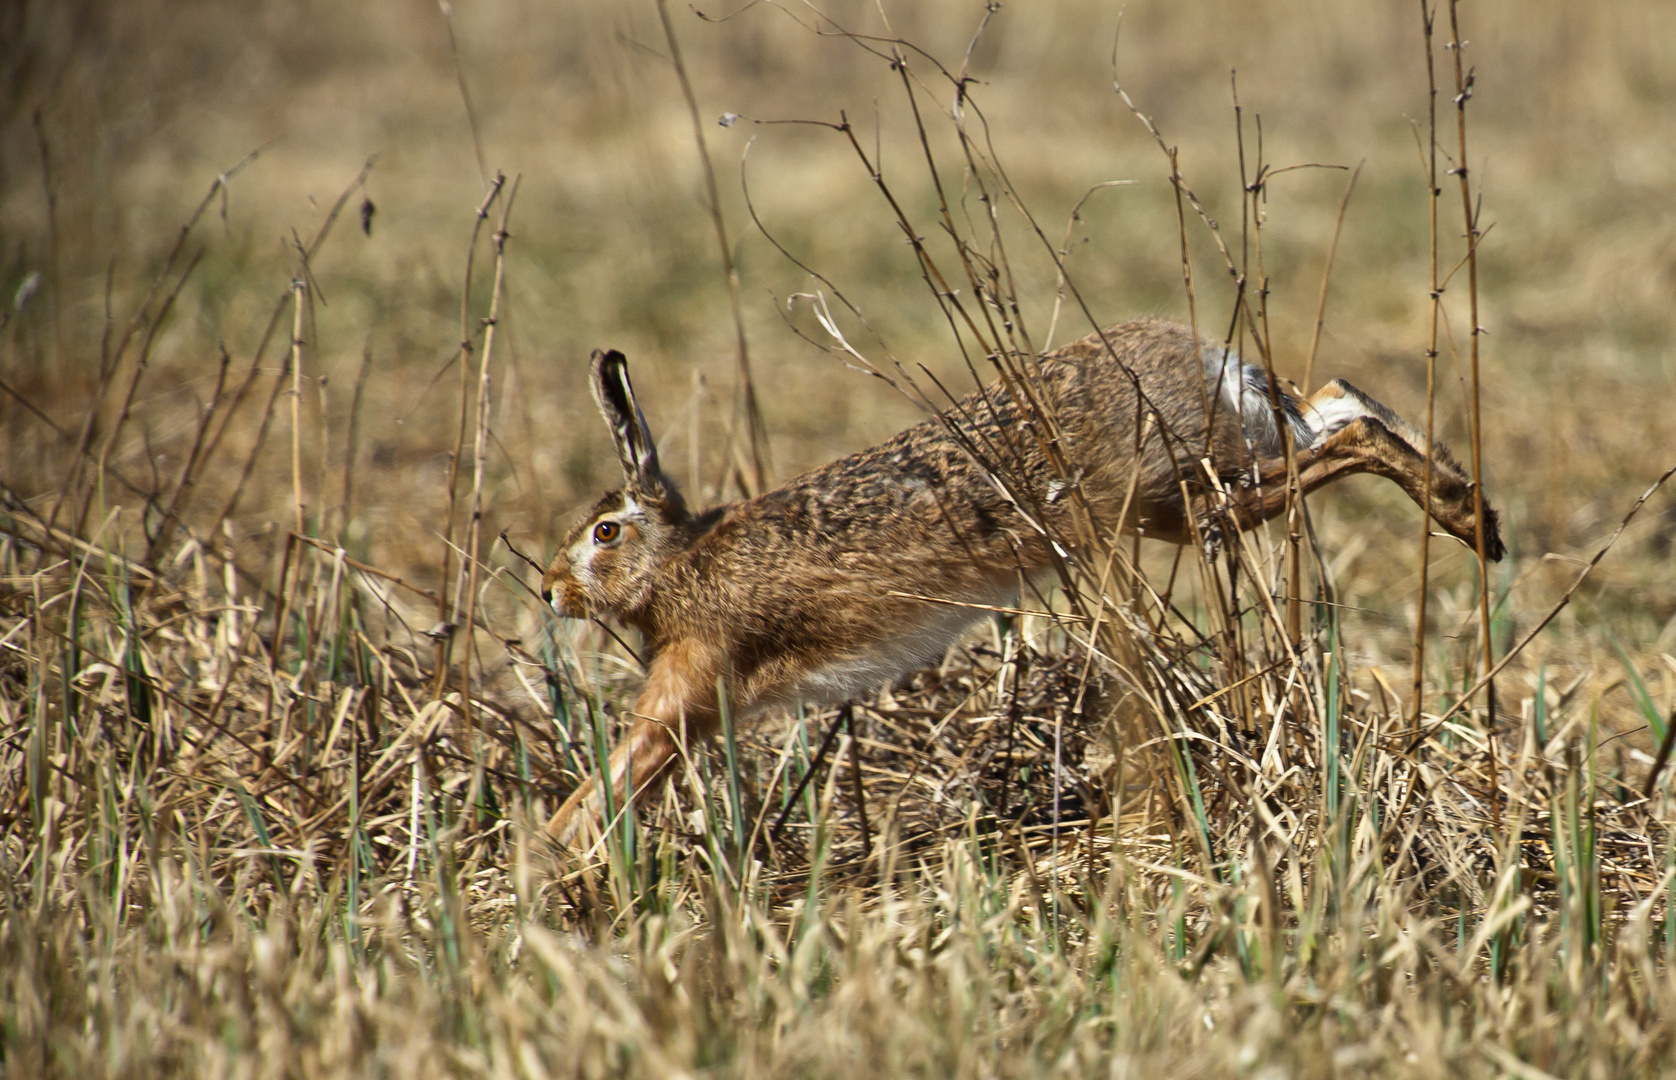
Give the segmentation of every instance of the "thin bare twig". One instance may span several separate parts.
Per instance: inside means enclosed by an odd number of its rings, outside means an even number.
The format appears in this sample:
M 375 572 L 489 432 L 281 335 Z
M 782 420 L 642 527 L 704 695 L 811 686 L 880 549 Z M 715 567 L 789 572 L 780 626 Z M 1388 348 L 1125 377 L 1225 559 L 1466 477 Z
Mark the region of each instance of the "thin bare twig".
M 464 74 L 453 24 L 453 8 L 449 0 L 439 0 L 439 7 L 444 20 L 450 48 L 450 54 L 470 132 L 476 163 L 478 167 L 481 181 L 486 184 L 489 179 L 479 126 L 475 110 Z
M 464 620 L 453 620 L 465 627 L 466 637 L 462 676 L 464 715 L 468 725 L 475 731 L 471 705 L 471 665 L 475 654 L 477 602 L 486 461 L 489 439 L 491 391 L 491 364 L 505 282 L 505 246 L 509 236 L 507 226 L 518 189 L 519 178 L 515 178 L 502 205 L 500 222 L 492 238 L 495 254 L 494 277 L 489 311 L 486 319 L 477 386 L 477 425 L 473 451 L 473 480 L 466 559 L 469 566 L 469 584 L 466 591 Z
M 1439 187 L 1437 181 L 1436 97 L 1438 92 L 1435 69 L 1434 41 L 1435 7 L 1428 7 L 1428 0 L 1420 0 L 1428 87 L 1428 152 L 1422 156 L 1426 173 L 1429 232 L 1429 332 L 1426 350 L 1426 404 L 1424 430 L 1428 452 L 1423 465 L 1423 492 L 1419 544 L 1419 562 L 1412 674 L 1411 728 L 1419 731 L 1424 695 L 1424 668 L 1429 590 L 1429 559 L 1431 528 L 1431 504 L 1434 480 L 1431 448 L 1435 442 L 1436 367 L 1442 310 L 1443 287 L 1439 278 Z
M 1449 0 L 1451 40 L 1449 46 L 1452 56 L 1457 93 L 1455 98 L 1459 157 L 1454 171 L 1458 177 L 1467 245 L 1468 288 L 1470 319 L 1470 406 L 1472 467 L 1480 618 L 1482 633 L 1482 650 L 1486 674 L 1483 684 L 1486 697 L 1486 730 L 1489 752 L 1489 794 L 1492 816 L 1498 828 L 1501 824 L 1496 733 L 1497 702 L 1493 632 L 1486 552 L 1486 526 L 1482 476 L 1482 433 L 1480 343 L 1483 329 L 1480 323 L 1478 283 L 1478 209 L 1474 204 L 1468 166 L 1467 105 L 1472 95 L 1474 75 L 1464 67 L 1463 54 L 1466 44 L 1460 37 L 1457 0 Z
M 1301 387 L 1306 396 L 1313 390 L 1313 370 L 1322 334 L 1329 284 L 1348 205 L 1366 160 L 1358 163 L 1351 175 L 1340 203 L 1323 271 L 1310 347 L 1307 355 Z
M 450 616 L 449 601 L 455 545 L 453 541 L 458 498 L 458 481 L 469 418 L 469 361 L 473 348 L 473 331 L 470 315 L 471 288 L 477 242 L 491 207 L 504 189 L 505 175 L 497 173 L 476 210 L 462 280 L 459 343 L 454 359 L 461 367 L 460 410 L 447 484 L 448 505 L 444 531 L 441 570 L 441 586 L 438 593 L 438 625 L 435 629 L 435 667 L 432 690 L 433 699 L 440 700 L 446 689 L 451 653 L 453 623 Z
M 1676 472 L 1674 463 L 1638 498 L 1603 545 L 1588 562 L 1555 604 L 1531 630 L 1503 655 L 1501 659 L 1439 716 L 1430 730 L 1422 733 L 1411 745 L 1411 750 L 1473 699 L 1479 691 L 1534 639 L 1568 604 L 1576 591 L 1616 543 L 1625 530 L 1646 503 Z

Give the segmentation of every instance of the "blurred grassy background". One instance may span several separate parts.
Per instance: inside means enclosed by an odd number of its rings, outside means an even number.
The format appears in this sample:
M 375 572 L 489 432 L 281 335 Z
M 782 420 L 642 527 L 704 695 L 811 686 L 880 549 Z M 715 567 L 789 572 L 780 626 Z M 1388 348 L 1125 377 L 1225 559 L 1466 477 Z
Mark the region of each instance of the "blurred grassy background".
M 305 238 L 371 154 L 372 235 L 360 234 L 350 211 L 312 269 L 323 297 L 305 360 L 307 421 L 327 432 L 302 450 L 324 490 L 310 496 L 372 562 L 421 579 L 436 574 L 458 375 L 441 373 L 459 338 L 459 296 L 472 211 L 484 191 L 459 81 L 470 90 L 487 168 L 522 177 L 511 227 L 490 523 L 539 549 L 615 471 L 583 382 L 588 349 L 609 344 L 629 352 L 652 420 L 713 499 L 733 379 L 733 330 L 687 116 L 652 4 L 462 2 L 449 20 L 431 4 L 88 2 L 7 5 L 0 128 L 0 289 L 9 304 L 32 273 L 42 284 L 4 328 L 4 378 L 69 432 L 78 430 L 97 382 L 107 280 L 118 325 L 143 294 L 186 216 L 215 176 L 261 147 L 191 242 L 205 252 L 157 346 L 117 460 L 137 486 L 184 454 L 224 342 L 239 372 L 293 271 L 285 246 L 294 230 Z M 1670 334 L 1676 263 L 1676 9 L 1653 1 L 1593 6 L 1485 0 L 1470 6 L 1474 170 L 1493 229 L 1482 251 L 1487 476 L 1515 550 L 1513 621 L 1546 608 L 1574 570 L 1543 555 L 1586 556 L 1676 447 Z M 811 33 L 808 8 L 675 9 L 735 243 L 776 474 L 782 477 L 871 442 L 913 418 L 911 407 L 798 338 L 815 324 L 784 302 L 813 283 L 750 226 L 739 179 L 746 149 L 755 208 L 780 241 L 846 291 L 896 355 L 964 383 L 958 355 L 887 210 L 849 146 L 830 130 L 750 121 L 851 117 L 891 183 L 931 231 L 930 200 L 896 75 L 852 41 Z M 1186 178 L 1236 244 L 1240 203 L 1230 72 L 1271 164 L 1365 165 L 1343 229 L 1316 381 L 1343 374 L 1412 417 L 1423 403 L 1427 297 L 1424 181 L 1415 128 L 1426 107 L 1418 10 L 1406 4 L 1268 3 L 1130 4 L 1117 54 L 1124 85 L 1177 146 Z M 1057 243 L 1071 206 L 1099 181 L 1134 180 L 1091 197 L 1075 230 L 1071 270 L 1101 320 L 1186 312 L 1166 159 L 1111 90 L 1115 5 L 1074 1 L 1002 7 L 971 55 L 974 92 L 1017 190 Z M 1563 619 L 1552 653 L 1587 667 L 1611 633 L 1641 654 L 1667 652 L 1676 640 L 1675 514 L 1667 499 L 1651 508 Z M 1413 512 L 1387 484 L 1362 479 L 1313 502 L 1349 602 L 1375 611 L 1366 645 L 1400 664 L 1414 589 Z M 1280 369 L 1299 377 L 1345 172 L 1304 169 L 1272 182 L 1264 244 Z M 7 483 L 28 498 L 51 495 L 67 469 L 67 443 L 8 397 L 2 402 Z M 234 521 L 250 567 L 274 555 L 274 523 L 290 520 L 289 449 L 276 434 Z M 983 13 L 981 4 L 938 1 L 884 7 L 893 33 L 956 65 Z M 1191 228 L 1206 332 L 1224 326 L 1232 297 L 1203 228 Z M 348 411 L 364 352 L 371 359 L 354 506 L 341 506 Z M 1054 280 L 1038 246 L 1013 245 L 1035 332 L 1046 326 Z M 1468 556 L 1440 550 L 1441 627 L 1470 608 Z M 1460 369 L 1447 352 L 1440 366 L 1443 432 L 1465 451 Z M 842 0 L 822 9 L 852 31 L 888 32 L 874 3 Z M 1444 197 L 1445 263 L 1459 256 L 1458 200 L 1451 184 Z M 229 462 L 255 426 L 257 404 L 229 436 Z M 1457 342 L 1466 320 L 1459 287 L 1449 295 Z M 1057 341 L 1088 329 L 1067 314 Z M 727 129 L 709 122 L 727 111 L 747 118 Z

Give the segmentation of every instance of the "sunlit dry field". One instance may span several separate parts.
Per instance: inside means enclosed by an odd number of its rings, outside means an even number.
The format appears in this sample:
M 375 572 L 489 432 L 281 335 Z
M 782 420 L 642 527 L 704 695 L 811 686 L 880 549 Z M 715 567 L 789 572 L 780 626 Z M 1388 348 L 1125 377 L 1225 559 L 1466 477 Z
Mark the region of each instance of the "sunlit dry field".
M 843 1075 L 1664 1076 L 1676 1071 L 1676 851 L 1669 737 L 1676 700 L 1676 442 L 1676 10 L 1650 0 L 1592 7 L 1480 0 L 1435 12 L 1433 118 L 1423 4 L 757 3 L 714 8 L 634 3 L 180 4 L 11 4 L 0 38 L 0 1072 L 20 1076 Z M 1122 572 L 1047 601 L 1102 618 L 983 620 L 943 664 L 857 703 L 850 727 L 815 709 L 740 727 L 589 853 L 556 850 L 539 831 L 626 715 L 639 669 L 602 630 L 545 615 L 529 587 L 571 520 L 619 475 L 585 380 L 591 348 L 623 349 L 669 468 L 699 504 L 730 499 L 877 441 L 922 415 L 864 363 L 963 393 L 995 349 L 1047 350 L 1104 324 L 1154 314 L 1194 323 L 1310 387 L 1344 376 L 1412 418 L 1425 417 L 1432 328 L 1436 431 L 1469 463 L 1478 396 L 1482 474 L 1511 551 L 1482 578 L 1471 550 L 1434 535 L 1395 486 L 1357 477 L 1313 496 L 1297 595 L 1281 523 L 1214 558 L 1151 541 L 1100 548 Z M 964 316 L 1006 311 L 1007 340 L 978 341 Z M 1459 155 L 1481 239 L 1469 261 Z M 1482 693 L 1487 618 L 1496 694 Z

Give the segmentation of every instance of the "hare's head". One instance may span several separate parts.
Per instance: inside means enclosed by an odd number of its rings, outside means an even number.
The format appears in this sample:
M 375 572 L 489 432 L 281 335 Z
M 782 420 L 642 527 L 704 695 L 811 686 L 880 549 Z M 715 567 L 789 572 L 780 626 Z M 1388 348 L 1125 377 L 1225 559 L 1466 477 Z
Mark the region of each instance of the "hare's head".
M 649 602 L 659 570 L 678 541 L 689 516 L 677 486 L 659 467 L 656 445 L 634 396 L 623 354 L 613 350 L 593 353 L 592 386 L 595 399 L 609 426 L 617 455 L 625 475 L 625 487 L 604 494 L 570 531 L 542 580 L 542 595 L 560 615 L 575 618 L 633 615 Z

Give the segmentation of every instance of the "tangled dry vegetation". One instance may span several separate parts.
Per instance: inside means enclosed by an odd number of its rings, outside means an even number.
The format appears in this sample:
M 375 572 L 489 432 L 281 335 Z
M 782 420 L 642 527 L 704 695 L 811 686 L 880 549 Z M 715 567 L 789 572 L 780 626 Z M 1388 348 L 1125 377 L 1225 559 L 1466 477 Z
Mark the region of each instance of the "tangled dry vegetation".
M 1405 104 L 1438 153 L 1369 163 L 1343 213 L 1347 169 L 1298 206 L 1299 233 L 1269 219 L 1297 133 L 1264 136 L 1244 111 L 1225 205 L 1126 110 L 1142 209 L 1107 217 L 1087 117 L 1032 119 L 1001 73 L 1027 67 L 1088 10 L 1031 16 L 937 4 L 887 33 L 869 10 L 829 12 L 861 36 L 821 35 L 766 4 L 723 22 L 586 12 L 549 81 L 596 87 L 510 178 L 484 168 L 526 131 L 496 112 L 497 92 L 541 82 L 515 44 L 493 74 L 472 64 L 521 14 L 474 34 L 466 11 L 389 68 L 419 89 L 397 107 L 377 96 L 373 42 L 402 28 L 327 26 L 356 65 L 302 37 L 266 56 L 296 107 L 331 111 L 351 142 L 369 110 L 417 124 L 474 88 L 482 116 L 447 137 L 469 177 L 449 232 L 411 192 L 442 139 L 422 130 L 364 169 L 358 156 L 265 264 L 243 206 L 275 191 L 264 156 L 208 170 L 167 228 L 142 220 L 143 258 L 95 246 L 125 196 L 143 220 L 160 162 L 216 152 L 222 133 L 181 100 L 153 144 L 105 144 L 125 187 L 79 157 L 77 119 L 115 115 L 86 74 L 143 17 L 100 11 L 110 41 L 64 44 L 49 9 L 25 5 L 9 74 L 42 105 L 4 130 L 41 170 L 6 174 L 0 210 L 36 243 L 8 263 L 0 524 L 0 1070 L 11 1076 L 1024 1076 L 1664 1076 L 1676 1060 L 1670 525 L 1668 409 L 1663 298 L 1587 262 L 1565 287 L 1460 240 L 1483 189 L 1456 167 L 1463 138 L 1512 145 L 1506 107 L 1458 133 L 1453 98 L 1470 101 L 1445 2 L 1430 41 L 1440 113 Z M 1305 382 L 1322 310 L 1330 326 L 1315 379 L 1356 369 L 1350 325 L 1406 324 L 1412 349 L 1362 381 L 1468 447 L 1481 389 L 1484 463 L 1515 540 L 1511 569 L 1483 577 L 1374 489 L 1336 492 L 1212 555 L 1085 537 L 1054 594 L 1022 597 L 943 662 L 846 709 L 769 718 L 686 755 L 676 789 L 618 819 L 591 853 L 553 851 L 538 827 L 615 736 L 637 675 L 632 655 L 595 628 L 559 625 L 532 598 L 528 561 L 605 475 L 577 367 L 533 361 L 607 328 L 641 346 L 693 490 L 718 498 L 900 422 L 901 400 L 852 421 L 833 401 L 890 393 L 833 362 L 769 363 L 763 342 L 807 340 L 922 387 L 1020 360 L 1120 290 L 1188 316 Z M 804 125 L 785 135 L 747 205 L 724 174 L 717 205 L 659 206 L 657 182 L 597 202 L 619 174 L 576 166 L 559 196 L 535 174 L 586 152 L 640 176 L 676 159 L 703 191 L 681 84 L 694 95 L 829 121 L 857 87 L 880 96 L 879 134 Z M 1281 106 L 1345 139 L 1345 114 L 1428 74 L 1417 15 L 1365 30 L 1414 47 L 1409 61 L 1356 52 L 1300 3 L 1275 25 L 1231 15 L 1258 54 L 1308 24 L 1330 59 L 1295 76 L 1363 87 L 1332 109 L 1305 93 Z M 1642 118 L 1676 95 L 1656 61 L 1661 10 L 1628 5 L 1584 22 L 1568 87 Z M 1627 225 L 1603 211 L 1613 194 L 1554 183 L 1511 150 L 1510 204 L 1593 209 L 1616 265 L 1671 276 L 1666 218 Z M 1123 33 L 1159 42 L 1123 85 L 1166 132 L 1205 96 L 1149 113 L 1171 77 L 1195 87 L 1211 23 L 1139 12 Z M 1533 357 L 1519 379 L 1493 336 L 1479 372 L 1471 325 L 1479 294 Z M 1474 5 L 1492 57 L 1557 47 Z M 157 43 L 214 68 L 216 20 Z M 1611 138 L 1555 112 L 1537 130 L 1560 146 Z M 738 322 L 711 231 L 727 229 L 739 264 Z M 778 99 L 760 93 L 817 55 L 833 63 Z M 1613 159 L 1624 186 L 1655 173 L 1632 144 Z M 387 263 L 339 253 L 391 233 Z M 1103 229 L 1133 250 L 1098 256 L 1080 242 Z M 1610 79 L 1600 59 L 1626 33 L 1636 42 Z M 1586 384 L 1558 353 L 1575 342 L 1593 361 Z M 915 367 L 952 326 L 946 366 Z M 615 34 L 617 69 L 584 52 Z M 1426 325 L 1440 364 L 1426 397 Z

